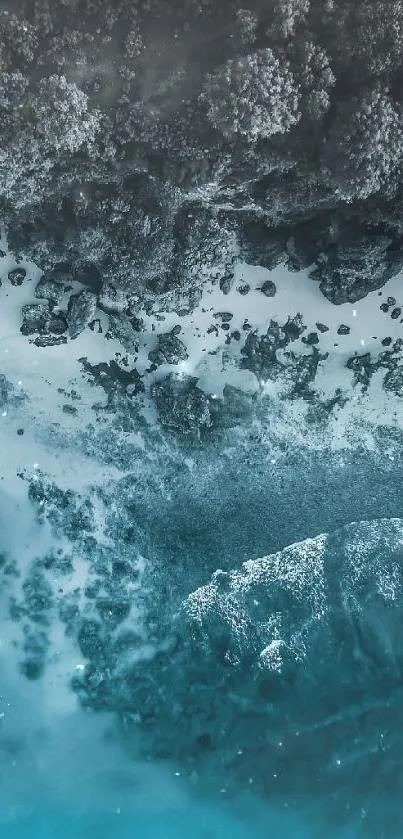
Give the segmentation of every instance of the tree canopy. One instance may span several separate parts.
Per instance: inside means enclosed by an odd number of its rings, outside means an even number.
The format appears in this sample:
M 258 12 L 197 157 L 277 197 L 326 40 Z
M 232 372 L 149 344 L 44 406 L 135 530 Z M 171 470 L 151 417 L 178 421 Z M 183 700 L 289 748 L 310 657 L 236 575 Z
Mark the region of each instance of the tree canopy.
M 263 239 L 255 254 L 267 252 L 264 240 L 284 243 L 309 222 L 316 241 L 310 235 L 309 255 L 323 267 L 323 256 L 334 243 L 327 233 L 331 218 L 360 230 L 355 246 L 364 248 L 371 234 L 391 238 L 391 252 L 398 251 L 403 226 L 401 197 L 403 42 L 403 0 L 267 0 L 226 0 L 218 5 L 212 0 L 115 0 L 64 0 L 56 5 L 46 0 L 5 0 L 0 11 L 0 201 L 13 248 L 46 262 L 90 260 L 107 283 L 138 285 L 144 272 L 144 256 L 152 242 L 157 261 L 145 273 L 153 288 L 187 283 L 189 243 L 178 237 L 181 219 L 190 205 L 196 214 L 206 212 L 240 242 L 245 222 L 257 220 Z M 56 216 L 64 234 L 55 237 Z M 113 257 L 113 248 L 121 248 L 124 258 Z M 195 246 L 208 259 L 202 240 Z M 213 236 L 210 251 L 212 261 L 217 243 Z M 132 187 L 142 177 L 140 194 Z

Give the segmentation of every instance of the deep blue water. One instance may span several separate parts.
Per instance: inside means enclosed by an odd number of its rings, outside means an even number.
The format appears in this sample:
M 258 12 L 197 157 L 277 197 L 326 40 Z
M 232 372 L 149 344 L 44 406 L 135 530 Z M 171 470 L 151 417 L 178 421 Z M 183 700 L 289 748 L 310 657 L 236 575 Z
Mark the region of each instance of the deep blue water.
M 49 710 L 39 684 L 16 677 L 18 654 L 10 643 L 6 657 L 1 655 L 0 724 L 0 839 L 206 839 L 400 839 L 400 735 L 393 737 L 400 725 L 400 637 L 375 610 L 363 627 L 371 629 L 367 640 L 359 637 L 357 664 L 361 693 L 347 699 L 347 709 L 361 707 L 346 733 L 331 722 L 341 709 L 325 697 L 315 737 L 315 722 L 309 721 L 313 734 L 306 739 L 306 753 L 288 750 L 283 773 L 310 790 L 305 800 L 286 788 L 279 795 L 252 793 L 247 776 L 225 791 L 226 777 L 220 750 L 210 757 L 216 776 L 201 779 L 192 777 L 192 771 L 178 772 L 178 763 L 129 756 L 120 733 L 116 733 L 109 715 L 80 711 L 75 696 L 68 712 Z M 364 457 L 350 457 L 338 468 L 319 462 L 293 469 L 292 465 L 270 480 L 251 468 L 243 483 L 228 469 L 221 488 L 195 481 L 193 488 L 179 482 L 170 501 L 156 500 L 142 519 L 153 538 L 155 556 L 164 556 L 169 573 L 182 580 L 184 595 L 189 591 L 183 570 L 191 571 L 192 586 L 207 583 L 216 568 L 237 568 L 250 555 L 257 556 L 359 519 L 398 516 L 401 511 L 401 469 L 379 471 Z M 386 672 L 391 685 L 379 701 L 370 699 L 376 669 L 382 682 L 383 655 L 393 642 L 399 644 L 391 656 L 396 672 Z M 10 552 L 24 542 L 11 509 L 3 520 L 5 546 Z M 329 802 L 338 785 L 337 760 L 339 749 L 347 769 L 347 787 L 329 808 Z M 286 731 L 292 713 L 286 704 L 275 722 Z M 186 734 L 178 718 L 177 737 L 186 752 Z M 266 757 L 258 757 L 256 772 L 264 778 Z M 340 660 L 332 650 L 331 670 L 342 672 Z M 326 791 L 320 788 L 323 778 L 317 767 L 325 768 Z M 327 691 L 322 684 L 308 704 Z M 251 744 L 261 731 L 251 728 Z M 239 693 L 240 685 L 235 681 L 231 689 Z M 359 669 L 364 658 L 369 671 Z M 225 725 L 225 698 L 221 717 Z M 30 522 L 26 533 L 35 533 Z M 214 677 L 207 671 L 206 684 Z M 113 736 L 105 736 L 112 724 Z M 178 556 L 183 571 L 178 574 Z M 351 802 L 347 792 L 351 782 Z

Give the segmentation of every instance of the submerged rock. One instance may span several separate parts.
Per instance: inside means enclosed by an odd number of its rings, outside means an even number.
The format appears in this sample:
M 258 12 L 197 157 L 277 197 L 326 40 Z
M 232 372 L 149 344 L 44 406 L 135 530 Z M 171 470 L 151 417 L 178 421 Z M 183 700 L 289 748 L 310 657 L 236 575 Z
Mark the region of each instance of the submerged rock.
M 210 399 L 197 385 L 197 379 L 190 377 L 181 377 L 171 374 L 161 382 L 156 383 L 151 387 L 151 392 L 159 412 L 160 420 L 162 424 L 186 434 L 199 433 L 209 428 L 213 424 L 210 409 Z

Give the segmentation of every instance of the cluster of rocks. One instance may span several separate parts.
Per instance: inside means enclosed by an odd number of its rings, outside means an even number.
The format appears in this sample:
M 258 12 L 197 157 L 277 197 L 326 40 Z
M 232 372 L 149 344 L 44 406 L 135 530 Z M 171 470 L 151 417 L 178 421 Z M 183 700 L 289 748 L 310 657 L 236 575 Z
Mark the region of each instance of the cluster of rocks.
M 286 323 L 282 325 L 272 319 L 265 334 L 260 337 L 256 331 L 250 331 L 241 352 L 243 357 L 242 367 L 254 373 L 259 380 L 270 378 L 275 378 L 283 371 L 284 367 L 277 357 L 278 350 L 284 350 L 289 344 L 302 336 L 306 329 L 300 314 L 292 318 L 288 318 Z
M 390 348 L 381 352 L 374 360 L 369 352 L 360 355 L 356 354 L 348 359 L 346 363 L 346 367 L 353 372 L 353 385 L 359 385 L 364 393 L 368 388 L 373 376 L 377 371 L 386 369 L 382 384 L 385 390 L 399 397 L 403 397 L 403 339 L 397 339 L 392 343 L 391 339 L 388 345 Z
M 161 601 L 165 595 L 164 582 L 154 607 L 160 642 L 156 641 L 156 654 L 149 660 L 140 655 L 142 640 L 138 633 L 125 627 L 125 609 L 117 596 L 112 618 L 96 604 L 94 615 L 76 622 L 77 639 L 86 665 L 73 679 L 73 687 L 85 707 L 118 713 L 129 749 L 132 738 L 149 759 L 176 761 L 182 772 L 209 778 L 229 793 L 239 785 L 253 783 L 253 788 L 265 794 L 317 797 L 317 791 L 337 793 L 348 803 L 358 785 L 356 752 L 364 752 L 373 767 L 372 778 L 393 769 L 391 754 L 399 754 L 402 744 L 399 726 L 390 728 L 391 720 L 398 719 L 400 704 L 399 669 L 402 665 L 398 626 L 403 590 L 401 521 L 395 519 L 351 525 L 292 546 L 276 554 L 248 562 L 233 572 L 216 571 L 209 582 L 186 598 L 175 620 Z M 116 579 L 130 580 L 130 564 L 124 556 L 123 569 L 116 568 Z M 310 773 L 300 772 L 308 751 L 311 755 Z M 374 609 L 380 620 L 374 623 Z M 103 597 L 99 590 L 95 603 Z M 335 655 L 340 665 L 334 669 Z
M 66 309 L 60 307 L 64 299 L 72 289 L 72 277 L 54 274 L 40 278 L 35 290 L 34 295 L 40 302 L 27 304 L 22 307 L 22 321 L 20 329 L 21 333 L 26 336 L 36 336 L 32 342 L 41 347 L 51 346 L 67 342 L 68 338 L 74 339 L 87 327 L 94 317 L 97 305 L 97 297 L 92 290 L 85 288 L 76 293 L 69 295 Z
M 212 426 L 215 409 L 215 403 L 213 398 L 209 396 L 197 386 L 197 378 L 189 376 L 171 374 L 160 382 L 154 383 L 151 388 L 151 393 L 159 413 L 160 422 L 167 427 L 188 434 L 200 434 Z
M 388 296 L 386 301 L 380 305 L 380 310 L 384 313 L 390 313 L 391 319 L 396 320 L 400 318 L 402 310 L 401 306 L 396 306 L 396 300 L 393 296 Z M 402 323 L 402 320 L 399 322 Z

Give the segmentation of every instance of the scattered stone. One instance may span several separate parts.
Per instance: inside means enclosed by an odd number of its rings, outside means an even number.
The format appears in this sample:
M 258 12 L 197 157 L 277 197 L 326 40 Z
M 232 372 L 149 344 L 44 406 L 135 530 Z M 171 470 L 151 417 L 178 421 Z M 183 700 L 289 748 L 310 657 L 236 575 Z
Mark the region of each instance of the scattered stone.
M 322 333 L 327 333 L 325 332 L 329 331 L 329 327 L 326 325 L 320 322 L 316 322 L 316 326 L 318 330 Z
M 62 411 L 67 414 L 71 415 L 76 416 L 78 412 L 76 407 L 72 405 L 66 404 L 65 403 L 62 407 Z
M 17 435 L 21 436 L 24 435 L 24 429 L 20 428 L 18 429 L 17 430 Z
M 401 309 L 402 308 L 398 307 L 392 310 L 391 317 L 392 319 L 396 319 L 400 317 L 401 313 Z
M 381 341 L 381 344 L 384 346 L 390 346 L 392 342 L 392 338 L 391 337 L 387 337 Z
M 22 268 L 16 268 L 8 273 L 8 278 L 10 282 L 13 286 L 21 286 L 23 283 L 26 276 L 26 270 Z
M 73 339 L 77 338 L 93 318 L 95 314 L 97 303 L 97 297 L 92 291 L 86 289 L 76 294 L 71 296 L 68 304 L 67 319 L 70 337 Z
M 234 340 L 239 341 L 241 337 L 241 333 L 237 330 L 236 330 L 231 333 L 231 336 Z
M 277 291 L 275 283 L 269 280 L 266 280 L 260 288 L 260 291 L 267 297 L 274 297 Z
M 242 296 L 246 296 L 249 293 L 250 289 L 250 285 L 246 284 L 242 285 L 237 288 L 238 293 L 242 295 Z
M 225 331 L 227 331 L 231 328 L 230 327 L 229 323 L 225 322 L 221 324 L 221 329 Z
M 346 335 L 350 334 L 351 330 L 350 327 L 344 324 L 340 325 L 337 331 L 337 334 L 340 335 Z
M 387 303 L 382 303 L 380 307 L 380 310 L 385 313 L 387 313 L 389 311 L 389 307 Z
M 387 298 L 387 302 L 388 306 L 395 306 L 396 304 L 396 300 L 394 297 L 390 296 Z

